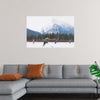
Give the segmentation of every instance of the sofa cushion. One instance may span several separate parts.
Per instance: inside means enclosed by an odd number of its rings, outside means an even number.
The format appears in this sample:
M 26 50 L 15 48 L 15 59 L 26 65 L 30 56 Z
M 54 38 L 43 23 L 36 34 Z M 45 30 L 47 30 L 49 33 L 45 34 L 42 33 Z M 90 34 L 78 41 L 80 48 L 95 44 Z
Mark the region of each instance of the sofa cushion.
M 19 64 L 18 67 L 18 72 L 19 74 L 20 72 L 21 76 L 22 74 L 25 79 L 27 74 L 28 68 L 28 64 Z
M 18 73 L 18 65 L 17 64 L 13 65 L 14 64 L 9 65 L 11 64 L 8 64 L 4 65 L 3 71 L 4 75 L 6 73 Z
M 89 93 L 97 93 L 97 89 L 95 88 L 27 88 L 27 92 L 28 94 L 33 93 L 86 93 L 84 94 Z M 73 98 L 72 100 L 74 100 Z M 100 92 L 99 91 L 99 93 L 100 93 Z
M 0 95 L 0 100 L 19 100 L 19 98 L 20 98 L 24 95 L 26 94 L 26 89 L 24 88 L 18 91 L 12 95 Z
M 31 81 L 27 83 L 27 87 L 30 88 L 54 88 L 52 87 L 57 88 L 95 88 L 96 87 L 96 83 L 91 79 L 33 79 L 35 80 L 31 80 Z
M 48 67 L 48 71 L 47 76 L 44 77 L 46 78 L 53 79 L 53 78 L 57 79 L 55 78 L 62 78 L 62 65 L 49 65 Z
M 79 65 L 79 72 L 77 76 L 77 78 L 91 78 L 92 80 L 92 75 L 90 74 L 90 70 L 89 69 L 90 65 Z
M 66 78 L 64 79 L 69 78 L 76 78 L 77 76 L 77 65 L 64 65 L 63 68 L 63 78 Z
M 79 69 L 78 67 L 79 71 L 78 73 L 77 69 L 77 65 L 64 65 L 63 68 L 63 78 L 66 78 L 64 79 L 69 78 L 92 78 L 92 74 L 91 76 L 89 69 L 90 65 L 79 65 Z
M 22 89 L 23 88 L 25 88 L 25 84 L 29 81 L 29 79 L 21 78 L 21 79 L 14 81 L 0 81 L 0 95 L 3 94 L 13 94 L 18 91 Z

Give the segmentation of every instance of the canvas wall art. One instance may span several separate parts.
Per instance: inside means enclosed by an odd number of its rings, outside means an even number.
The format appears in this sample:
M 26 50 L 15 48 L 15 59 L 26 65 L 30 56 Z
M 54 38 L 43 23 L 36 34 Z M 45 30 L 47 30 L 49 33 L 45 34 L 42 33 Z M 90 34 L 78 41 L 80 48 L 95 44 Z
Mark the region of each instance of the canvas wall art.
M 26 42 L 27 48 L 74 48 L 74 16 L 27 16 L 27 40 Z

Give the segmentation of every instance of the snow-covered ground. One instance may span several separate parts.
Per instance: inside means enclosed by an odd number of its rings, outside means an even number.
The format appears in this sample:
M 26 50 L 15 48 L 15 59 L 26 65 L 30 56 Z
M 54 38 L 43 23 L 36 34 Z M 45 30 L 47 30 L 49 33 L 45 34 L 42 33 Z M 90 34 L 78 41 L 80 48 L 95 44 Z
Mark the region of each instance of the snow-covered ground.
M 74 48 L 74 43 L 62 42 L 58 42 L 55 44 L 54 42 L 50 42 L 46 44 L 44 45 L 46 46 L 43 46 L 43 42 L 34 42 L 36 43 L 31 42 L 27 42 L 27 48 Z

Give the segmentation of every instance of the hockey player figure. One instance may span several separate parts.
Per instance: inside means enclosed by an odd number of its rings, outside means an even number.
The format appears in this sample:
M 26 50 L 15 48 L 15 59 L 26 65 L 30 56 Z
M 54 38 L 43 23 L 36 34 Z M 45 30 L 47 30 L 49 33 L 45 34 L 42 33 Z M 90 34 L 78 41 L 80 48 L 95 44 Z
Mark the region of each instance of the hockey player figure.
M 71 38 L 69 41 L 70 45 L 71 43 Z
M 45 38 L 44 41 L 43 45 L 44 47 L 47 42 L 48 44 L 48 38 Z
M 33 39 L 32 43 L 33 42 L 34 45 L 35 40 Z

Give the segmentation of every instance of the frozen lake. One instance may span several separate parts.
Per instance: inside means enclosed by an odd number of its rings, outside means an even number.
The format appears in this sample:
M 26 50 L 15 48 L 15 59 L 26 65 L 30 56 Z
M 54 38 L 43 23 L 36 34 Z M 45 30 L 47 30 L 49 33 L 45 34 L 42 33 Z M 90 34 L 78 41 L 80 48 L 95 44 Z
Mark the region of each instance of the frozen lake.
M 55 44 L 54 42 L 50 42 L 46 44 L 44 45 L 46 46 L 43 46 L 43 42 L 34 42 L 36 43 L 31 42 L 27 42 L 27 48 L 74 48 L 74 43 L 62 42 L 58 42 Z

